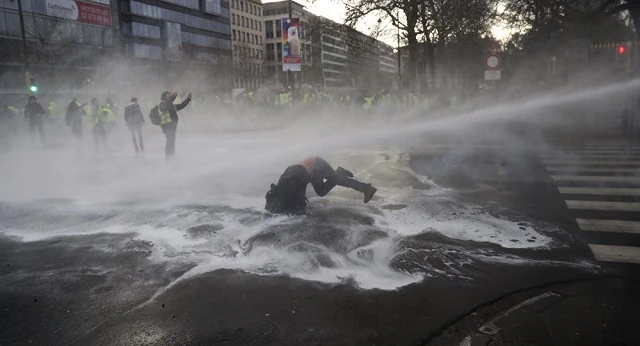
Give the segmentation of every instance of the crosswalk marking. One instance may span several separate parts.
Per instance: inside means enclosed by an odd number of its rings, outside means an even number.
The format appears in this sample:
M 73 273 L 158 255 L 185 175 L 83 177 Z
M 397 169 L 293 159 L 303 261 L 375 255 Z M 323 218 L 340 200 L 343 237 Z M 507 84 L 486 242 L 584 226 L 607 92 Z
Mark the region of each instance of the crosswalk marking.
M 594 255 L 596 259 L 600 261 L 629 263 L 640 264 L 640 248 L 636 247 L 609 245 L 593 244 L 589 244 L 589 246 Z
M 610 155 L 580 155 L 580 159 L 587 160 L 617 161 L 630 160 L 636 160 L 640 159 L 640 155 L 634 155 L 617 155 L 616 156 Z M 544 160 L 555 160 L 570 159 L 574 159 L 578 157 L 577 155 L 573 154 L 566 155 L 541 155 L 540 157 Z
M 640 142 L 631 142 L 623 140 L 604 141 L 600 140 L 581 142 L 569 139 L 562 141 L 555 141 L 549 146 L 540 149 L 539 156 L 556 185 L 572 185 L 570 186 L 557 186 L 559 193 L 564 197 L 567 207 L 583 218 L 575 219 L 581 230 L 587 232 L 599 232 L 611 234 L 606 239 L 619 243 L 614 245 L 596 244 L 587 244 L 597 261 L 602 261 L 640 264 L 640 246 L 627 246 L 639 244 L 635 237 L 640 237 L 640 173 Z M 616 183 L 615 187 L 593 186 L 605 183 Z M 622 220 L 612 220 L 606 218 L 619 218 Z M 591 220 L 588 215 L 597 215 Z M 602 234 L 596 238 L 587 239 L 602 239 Z M 619 200 L 624 196 L 625 203 Z
M 607 161 L 595 160 L 589 161 L 573 160 L 569 161 L 561 160 L 542 160 L 545 164 L 550 165 L 571 165 L 575 166 L 594 165 L 631 165 L 638 166 L 640 165 L 640 161 Z
M 570 172 L 585 173 L 640 173 L 640 168 L 590 168 L 574 167 L 568 166 L 566 167 L 548 167 L 547 170 L 551 172 L 562 172 L 566 171 Z
M 593 219 L 577 219 L 578 224 L 583 231 L 608 232 L 633 233 L 640 234 L 640 222 L 636 221 L 607 220 Z
M 589 176 L 567 175 L 553 175 L 552 179 L 557 182 L 610 182 L 633 183 L 640 183 L 640 177 L 628 176 Z
M 640 203 L 632 202 L 619 202 L 597 201 L 568 200 L 565 200 L 566 203 L 569 209 L 582 210 L 593 210 L 616 211 L 623 211 L 640 212 Z
M 558 187 L 559 192 L 562 194 L 590 195 L 617 196 L 640 196 L 640 188 L 612 188 L 590 187 Z

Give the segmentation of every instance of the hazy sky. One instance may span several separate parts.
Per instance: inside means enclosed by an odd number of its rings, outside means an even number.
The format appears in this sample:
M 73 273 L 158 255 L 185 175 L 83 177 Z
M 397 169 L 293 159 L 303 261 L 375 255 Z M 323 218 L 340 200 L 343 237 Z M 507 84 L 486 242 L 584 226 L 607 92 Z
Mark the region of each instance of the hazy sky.
M 345 8 L 339 0 L 316 0 L 314 4 L 310 1 L 302 0 L 294 0 L 306 6 L 308 11 L 313 13 L 333 20 L 340 23 L 344 22 L 345 14 Z M 388 23 L 382 23 L 383 33 L 377 38 L 395 47 L 397 44 L 396 30 Z M 370 19 L 366 19 L 360 22 L 357 27 L 358 30 L 366 34 L 371 35 L 374 30 L 377 18 L 372 18 Z M 502 25 L 496 25 L 492 30 L 493 35 L 499 40 L 503 40 L 507 38 L 509 33 Z M 281 0 L 263 0 L 263 2 L 270 2 L 279 1 Z

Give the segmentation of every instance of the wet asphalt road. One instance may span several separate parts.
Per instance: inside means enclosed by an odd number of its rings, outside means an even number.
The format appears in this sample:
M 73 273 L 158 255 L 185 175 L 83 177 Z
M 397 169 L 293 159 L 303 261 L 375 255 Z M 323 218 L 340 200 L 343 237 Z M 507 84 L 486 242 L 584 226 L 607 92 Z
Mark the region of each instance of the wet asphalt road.
M 151 261 L 150 243 L 141 242 L 131 233 L 79 235 L 25 242 L 10 236 L 0 236 L 0 345 L 178 345 L 257 344 L 296 345 L 304 344 L 381 345 L 394 344 L 407 345 L 426 344 L 442 330 L 477 307 L 513 292 L 558 282 L 627 274 L 622 267 L 595 264 L 573 219 L 535 153 L 527 149 L 513 148 L 508 151 L 479 149 L 457 156 L 451 153 L 425 152 L 411 154 L 410 165 L 415 172 L 427 175 L 440 185 L 453 189 L 457 201 L 481 204 L 486 212 L 501 218 L 525 218 L 556 226 L 563 231 L 552 235 L 555 246 L 550 248 L 504 248 L 491 243 L 466 241 L 431 232 L 406 237 L 400 245 L 405 251 L 390 266 L 406 272 L 419 272 L 426 262 L 433 270 L 419 282 L 393 290 L 361 289 L 347 278 L 341 284 L 326 284 L 278 275 L 256 275 L 233 270 L 216 270 L 184 280 L 161 291 L 191 267 Z M 487 260 L 469 260 L 463 254 L 480 249 Z M 16 216 L 13 205 L 2 204 L 0 211 Z M 511 262 L 491 260 L 491 255 L 515 259 Z M 437 275 L 453 268 L 460 272 L 449 275 Z M 442 264 L 455 261 L 465 262 L 460 266 Z

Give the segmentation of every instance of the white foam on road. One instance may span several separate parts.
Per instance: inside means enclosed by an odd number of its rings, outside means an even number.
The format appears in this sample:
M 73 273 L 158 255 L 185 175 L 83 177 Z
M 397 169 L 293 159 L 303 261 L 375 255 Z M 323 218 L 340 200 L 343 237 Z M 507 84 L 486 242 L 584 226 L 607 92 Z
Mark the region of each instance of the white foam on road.
M 433 185 L 428 190 L 409 188 L 387 189 L 381 188 L 376 199 L 366 206 L 359 200 L 361 196 L 339 188 L 327 198 L 312 198 L 312 205 L 320 212 L 326 203 L 330 207 L 373 218 L 373 225 L 345 224 L 340 227 L 348 227 L 346 238 L 338 241 L 354 248 L 346 252 L 340 252 L 314 240 L 302 240 L 281 244 L 277 242 L 259 244 L 248 250 L 245 244 L 253 238 L 274 230 L 304 227 L 309 225 L 306 217 L 264 217 L 261 213 L 263 206 L 263 197 L 224 194 L 212 199 L 211 204 L 225 206 L 220 210 L 213 210 L 187 207 L 161 208 L 170 212 L 116 205 L 87 205 L 75 203 L 44 208 L 40 211 L 61 220 L 94 213 L 109 216 L 92 218 L 70 225 L 52 222 L 49 217 L 46 224 L 34 223 L 31 228 L 10 228 L 3 231 L 6 235 L 19 237 L 24 241 L 36 241 L 54 237 L 99 234 L 134 234 L 134 239 L 151 245 L 150 259 L 155 262 L 175 266 L 188 265 L 193 267 L 172 283 L 172 285 L 194 276 L 220 269 L 234 269 L 262 275 L 286 275 L 305 280 L 334 283 L 350 280 L 365 289 L 393 289 L 423 280 L 424 274 L 411 274 L 393 269 L 389 264 L 397 253 L 396 242 L 406 237 L 434 230 L 450 238 L 482 243 L 493 243 L 505 248 L 548 248 L 553 240 L 530 225 L 522 226 L 516 221 L 502 220 L 483 212 L 476 206 L 452 205 L 446 189 L 440 189 L 423 176 L 420 182 Z M 368 229 L 382 230 L 386 236 L 355 246 Z M 194 236 L 187 229 L 200 225 L 218 225 L 219 230 Z M 382 205 L 405 204 L 409 206 L 396 210 L 382 209 Z M 314 234 L 314 229 L 298 229 L 303 234 Z M 402 170 L 409 177 L 414 177 L 416 172 Z M 426 205 L 417 203 L 425 200 L 425 193 L 430 204 Z M 332 263 L 323 266 L 322 261 Z M 120 251 L 115 247 L 109 251 Z M 326 220 L 328 226 L 332 220 Z
M 553 246 L 550 233 L 558 231 L 545 226 L 541 229 L 523 220 L 507 220 L 488 214 L 477 206 L 458 203 L 452 195 L 455 191 L 440 187 L 427 177 L 411 170 L 408 155 L 395 153 L 359 158 L 346 156 L 328 157 L 329 162 L 352 169 L 361 180 L 374 183 L 380 190 L 369 205 L 362 205 L 362 194 L 337 187 L 327 198 L 311 198 L 314 214 L 328 213 L 333 217 L 264 217 L 264 195 L 269 187 L 299 152 L 264 153 L 264 140 L 274 147 L 284 147 L 291 138 L 281 139 L 276 131 L 264 135 L 258 140 L 251 134 L 208 138 L 190 137 L 181 142 L 179 159 L 175 164 L 165 166 L 161 153 L 152 152 L 142 156 L 107 153 L 96 155 L 92 150 L 10 153 L 1 158 L 5 162 L 0 194 L 7 203 L 0 220 L 0 232 L 27 241 L 37 241 L 56 237 L 107 234 L 129 234 L 141 244 L 140 251 L 151 251 L 150 260 L 162 264 L 191 267 L 177 282 L 199 274 L 221 269 L 235 269 L 263 275 L 285 275 L 306 280 L 333 283 L 349 280 L 364 288 L 393 289 L 423 280 L 425 275 L 404 272 L 391 267 L 400 240 L 426 232 L 437 231 L 450 238 L 478 243 L 494 244 L 505 249 L 548 248 Z M 288 237 L 284 242 L 264 242 L 248 248 L 246 244 L 270 232 Z M 338 231 L 327 235 L 328 239 L 315 239 L 314 234 L 331 226 Z M 196 226 L 213 227 L 196 235 L 191 228 Z M 329 208 L 347 214 L 341 219 L 334 218 Z M 112 248 L 96 249 L 102 251 L 121 251 L 120 244 L 113 244 Z M 372 225 L 360 219 L 374 220 Z M 46 198 L 61 199 L 36 202 Z

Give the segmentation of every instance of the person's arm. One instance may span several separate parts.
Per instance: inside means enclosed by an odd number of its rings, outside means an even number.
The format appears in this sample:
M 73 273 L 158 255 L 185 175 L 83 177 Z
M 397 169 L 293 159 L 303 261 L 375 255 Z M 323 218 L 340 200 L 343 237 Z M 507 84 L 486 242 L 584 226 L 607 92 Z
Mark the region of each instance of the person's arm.
M 187 98 L 181 103 L 176 105 L 174 105 L 177 111 L 179 111 L 183 109 L 190 103 L 191 99 L 191 94 L 189 94 Z

